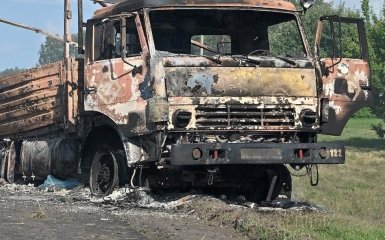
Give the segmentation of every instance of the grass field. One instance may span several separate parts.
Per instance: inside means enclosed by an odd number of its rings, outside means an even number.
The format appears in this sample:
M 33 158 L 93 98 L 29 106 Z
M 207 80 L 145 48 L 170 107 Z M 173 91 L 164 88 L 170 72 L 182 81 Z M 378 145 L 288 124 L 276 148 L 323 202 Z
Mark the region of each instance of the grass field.
M 385 139 L 379 139 L 370 126 L 382 121 L 375 119 L 351 119 L 347 125 L 341 137 L 320 136 L 319 141 L 342 141 L 347 149 L 346 164 L 340 165 L 320 166 L 320 181 L 318 186 L 314 187 L 310 186 L 308 177 L 293 178 L 293 200 L 301 201 L 324 206 L 327 212 L 275 212 L 263 213 L 255 211 L 227 209 L 208 204 L 199 205 L 196 212 L 202 212 L 198 215 L 207 220 L 214 219 L 222 225 L 233 224 L 236 229 L 247 235 L 252 239 L 319 239 L 323 240 L 336 239 L 354 240 L 359 239 L 385 239 Z
M 379 138 L 371 128 L 371 124 L 382 122 L 376 119 L 351 119 L 348 123 L 340 137 L 320 136 L 319 141 L 342 141 L 346 147 L 346 164 L 340 165 L 320 166 L 320 181 L 318 186 L 312 187 L 306 178 L 294 178 L 294 199 L 324 205 L 327 209 L 327 213 L 290 214 L 283 216 L 275 216 L 280 218 L 282 228 L 281 232 L 286 234 L 280 237 L 287 238 L 343 239 L 385 239 L 385 140 Z
M 303 230 L 313 237 L 319 239 L 385 239 L 385 139 L 379 139 L 375 132 L 371 130 L 371 124 L 375 124 L 382 121 L 375 119 L 351 119 L 345 128 L 343 134 L 339 137 L 321 136 L 319 141 L 342 141 L 345 145 L 347 150 L 346 159 L 346 164 L 338 166 L 333 165 L 320 167 L 320 182 L 318 187 L 311 187 L 305 179 L 294 178 L 294 196 L 298 199 L 321 204 L 325 206 L 330 212 L 326 214 L 310 214 L 304 221 L 302 226 Z

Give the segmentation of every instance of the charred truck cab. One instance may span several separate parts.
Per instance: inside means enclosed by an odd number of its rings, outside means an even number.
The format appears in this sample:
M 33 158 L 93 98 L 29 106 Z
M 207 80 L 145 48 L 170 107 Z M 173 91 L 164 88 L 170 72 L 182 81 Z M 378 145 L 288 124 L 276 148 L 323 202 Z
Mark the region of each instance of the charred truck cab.
M 339 135 L 349 118 L 360 108 L 371 104 L 372 94 L 369 82 L 369 67 L 365 31 L 362 19 L 343 18 L 335 16 L 321 18 L 318 24 L 315 49 L 309 47 L 300 20 L 301 11 L 288 1 L 246 0 L 191 1 L 169 0 L 156 1 L 138 0 L 115 3 L 96 11 L 94 17 L 86 22 L 85 62 L 77 60 L 78 67 L 69 72 L 78 76 L 67 83 L 68 115 L 74 121 L 57 136 L 66 141 L 64 146 L 73 146 L 70 166 L 74 166 L 88 180 L 93 194 L 109 194 L 117 185 L 148 186 L 152 188 L 195 187 L 218 189 L 225 188 L 254 200 L 271 200 L 282 194 L 290 197 L 291 183 L 289 168 L 296 170 L 306 168 L 309 173 L 318 173 L 317 164 L 344 164 L 346 151 L 341 143 L 317 143 L 317 134 Z M 0 135 L 7 136 L 12 144 L 25 146 L 23 138 L 13 139 L 16 133 L 2 134 L 5 127 L 0 127 Z M 356 47 L 356 52 L 346 54 L 343 50 L 348 38 Z M 305 7 L 310 1 L 300 1 Z M 2 117 L 0 124 L 6 123 Z

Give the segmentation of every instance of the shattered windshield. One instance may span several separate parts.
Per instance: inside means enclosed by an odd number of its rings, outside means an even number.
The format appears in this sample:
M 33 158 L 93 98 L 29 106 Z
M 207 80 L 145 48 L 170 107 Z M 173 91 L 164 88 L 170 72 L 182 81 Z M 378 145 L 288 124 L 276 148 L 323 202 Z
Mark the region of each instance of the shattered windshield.
M 174 9 L 172 10 L 154 10 L 150 12 L 150 18 L 155 46 L 156 50 L 176 54 L 184 54 L 202 56 L 225 55 L 264 56 L 282 56 L 296 58 L 301 58 L 306 57 L 306 53 L 296 18 L 293 14 L 250 10 L 232 10 L 210 9 Z

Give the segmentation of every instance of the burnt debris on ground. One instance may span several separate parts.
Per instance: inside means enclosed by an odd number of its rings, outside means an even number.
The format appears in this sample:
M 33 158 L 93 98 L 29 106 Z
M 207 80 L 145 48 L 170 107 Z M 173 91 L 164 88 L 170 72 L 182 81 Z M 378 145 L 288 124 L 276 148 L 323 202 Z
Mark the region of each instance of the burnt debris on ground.
M 137 188 L 139 189 L 123 188 L 118 188 L 111 194 L 105 197 L 93 197 L 88 188 L 80 185 L 70 190 L 63 189 L 52 186 L 43 188 L 37 187 L 33 184 L 5 184 L 0 187 L 13 194 L 25 193 L 35 195 L 43 199 L 45 195 L 49 198 L 58 198 L 62 201 L 71 202 L 88 202 L 97 206 L 105 207 L 124 208 L 136 208 L 166 210 L 180 210 L 189 209 L 195 202 L 205 201 L 220 202 L 234 208 L 248 208 L 263 212 L 275 211 L 304 212 L 327 212 L 326 208 L 320 205 L 297 201 L 292 201 L 283 197 L 270 202 L 261 202 L 257 203 L 249 202 L 242 196 L 230 199 L 224 194 L 217 196 L 205 194 L 193 190 L 189 192 L 167 191 L 159 193 L 153 193 L 147 189 Z
M 71 190 L 62 189 L 55 187 L 39 188 L 33 184 L 6 184 L 0 187 L 0 200 L 5 204 L 18 206 L 29 209 L 31 215 L 44 219 L 53 218 L 58 220 L 71 218 L 71 221 L 79 221 L 76 216 L 82 217 L 85 213 L 88 217 L 96 218 L 102 222 L 107 222 L 113 230 L 115 220 L 118 225 L 128 227 L 127 231 L 135 231 L 150 239 L 254 239 L 258 234 L 244 229 L 245 225 L 257 219 L 262 225 L 267 224 L 264 218 L 285 215 L 322 214 L 326 212 L 325 208 L 313 204 L 291 201 L 284 199 L 278 200 L 268 203 L 264 202 L 258 203 L 247 202 L 243 195 L 235 198 L 228 198 L 225 194 L 211 195 L 197 191 L 183 192 L 173 191 L 153 193 L 145 189 L 118 188 L 111 194 L 103 198 L 93 196 L 87 187 L 80 185 Z

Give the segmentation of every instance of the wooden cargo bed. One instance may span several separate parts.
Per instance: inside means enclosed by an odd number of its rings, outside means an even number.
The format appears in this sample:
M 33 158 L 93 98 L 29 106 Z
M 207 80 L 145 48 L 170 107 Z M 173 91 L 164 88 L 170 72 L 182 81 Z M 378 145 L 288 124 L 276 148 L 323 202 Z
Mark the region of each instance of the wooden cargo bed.
M 27 70 L 19 73 L 6 76 L 0 78 L 0 138 L 9 137 L 21 137 L 47 134 L 56 131 L 64 130 L 68 119 L 68 97 L 64 63 L 62 61 L 40 67 Z M 70 61 L 70 66 L 77 68 L 77 61 Z

